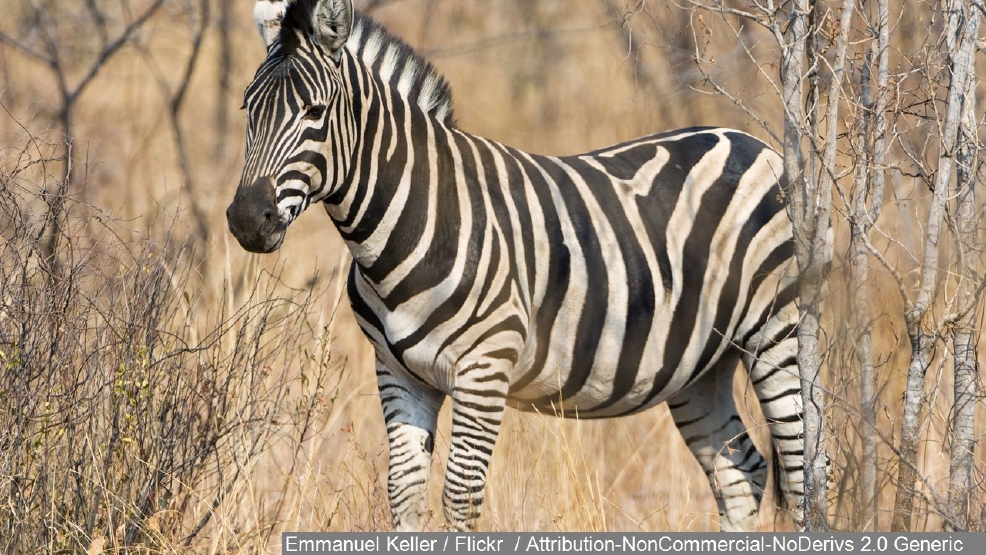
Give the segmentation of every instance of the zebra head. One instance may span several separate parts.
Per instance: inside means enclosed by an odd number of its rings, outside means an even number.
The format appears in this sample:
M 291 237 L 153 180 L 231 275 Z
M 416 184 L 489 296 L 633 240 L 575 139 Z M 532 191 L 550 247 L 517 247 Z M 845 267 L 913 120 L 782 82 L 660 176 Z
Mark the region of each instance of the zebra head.
M 255 21 L 267 47 L 267 55 L 245 92 L 244 108 L 247 112 L 247 131 L 245 165 L 235 196 L 227 211 L 229 229 L 244 249 L 253 252 L 271 252 L 280 247 L 289 224 L 312 203 L 321 201 L 345 180 L 353 152 L 353 122 L 351 100 L 345 89 L 341 72 L 343 49 L 350 34 L 354 18 L 352 0 L 258 0 L 254 12 Z

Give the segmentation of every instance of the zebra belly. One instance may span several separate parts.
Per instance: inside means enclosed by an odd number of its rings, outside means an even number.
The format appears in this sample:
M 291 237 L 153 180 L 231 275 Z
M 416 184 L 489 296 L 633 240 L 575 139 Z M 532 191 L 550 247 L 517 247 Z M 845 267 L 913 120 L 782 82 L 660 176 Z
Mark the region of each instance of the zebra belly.
M 516 368 L 516 375 L 535 374 L 536 378 L 522 388 L 511 388 L 508 404 L 520 410 L 556 414 L 560 416 L 582 418 L 602 418 L 631 414 L 655 406 L 686 386 L 723 355 L 727 347 L 720 334 L 709 330 L 700 333 L 705 341 L 696 341 L 716 353 L 711 360 L 699 356 L 704 349 L 693 349 L 676 363 L 666 364 L 665 355 L 666 326 L 656 325 L 643 344 L 621 343 L 626 336 L 625 330 L 613 329 L 604 331 L 613 337 L 600 337 L 600 343 L 617 346 L 598 349 L 593 353 L 579 352 L 573 339 L 577 333 L 564 317 L 556 323 L 555 331 L 541 340 L 550 342 L 550 351 L 541 369 L 528 366 L 532 359 L 530 355 L 522 357 Z M 524 352 L 537 352 L 536 345 Z M 633 367 L 627 364 L 640 360 Z M 591 365 L 584 364 L 587 356 Z

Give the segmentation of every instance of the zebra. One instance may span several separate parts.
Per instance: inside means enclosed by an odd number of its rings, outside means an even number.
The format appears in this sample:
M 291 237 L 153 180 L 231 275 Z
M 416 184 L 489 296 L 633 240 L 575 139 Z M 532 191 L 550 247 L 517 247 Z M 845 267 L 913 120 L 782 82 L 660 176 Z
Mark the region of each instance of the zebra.
M 461 131 L 454 119 L 450 86 L 432 65 L 380 25 L 354 10 L 351 0 L 259 0 L 253 14 L 268 51 L 244 93 L 247 124 L 244 170 L 227 214 L 228 228 L 245 250 L 267 254 L 280 248 L 290 223 L 312 204 L 321 202 L 353 256 L 346 289 L 356 320 L 375 350 L 376 376 L 389 445 L 388 492 L 394 528 L 420 531 L 427 523 L 426 492 L 439 408 L 451 397 L 452 420 L 443 494 L 444 515 L 455 530 L 474 530 L 482 507 L 487 472 L 506 406 L 586 419 L 618 417 L 667 403 L 677 428 L 707 476 L 716 498 L 722 531 L 755 530 L 769 467 L 738 415 L 732 391 L 734 371 L 742 360 L 769 426 L 783 501 L 797 523 L 803 516 L 803 421 L 797 365 L 798 283 L 791 227 L 782 198 L 786 183 L 781 156 L 753 136 L 728 128 L 694 128 L 663 132 L 580 155 L 556 157 L 531 154 Z

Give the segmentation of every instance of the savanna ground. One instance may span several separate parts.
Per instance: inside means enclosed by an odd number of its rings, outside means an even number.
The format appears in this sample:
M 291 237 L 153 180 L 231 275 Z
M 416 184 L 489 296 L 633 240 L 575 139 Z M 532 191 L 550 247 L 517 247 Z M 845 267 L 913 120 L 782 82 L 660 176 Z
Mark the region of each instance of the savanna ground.
M 265 53 L 251 18 L 252 2 L 133 1 L 17 2 L 4 7 L 0 41 L 0 387 L 0 544 L 7 552 L 110 552 L 131 544 L 153 552 L 276 552 L 281 530 L 373 530 L 390 528 L 386 489 L 387 450 L 369 346 L 355 325 L 342 289 L 349 256 L 326 216 L 316 208 L 293 225 L 280 252 L 264 256 L 245 254 L 226 230 L 224 212 L 239 179 L 245 123 L 239 96 Z M 663 3 L 586 0 L 397 0 L 358 3 L 432 61 L 452 84 L 460 127 L 532 152 L 566 155 L 657 131 L 693 125 L 725 125 L 772 139 L 740 106 L 712 92 L 693 57 L 700 46 L 705 69 L 778 134 L 780 102 L 747 53 L 772 72 L 769 41 L 743 28 L 745 50 L 723 20 Z M 712 493 L 663 406 L 637 416 L 603 422 L 582 422 L 508 411 L 491 468 L 482 528 L 497 530 L 715 530 L 719 524 Z M 859 407 L 845 258 L 847 225 L 836 218 L 836 258 L 825 319 L 828 450 L 833 458 L 829 516 L 835 529 L 860 529 L 857 482 Z M 909 349 L 896 287 L 877 266 L 871 281 L 879 390 L 879 529 L 887 529 L 896 476 L 895 440 Z M 942 342 L 928 376 L 914 530 L 939 530 L 942 524 L 935 498 L 947 486 L 951 381 L 948 343 Z M 875 243 L 907 274 L 915 267 L 906 249 L 916 244 L 930 191 L 904 169 L 895 174 Z M 938 24 L 932 4 L 918 10 L 894 9 L 897 66 L 934 47 L 928 32 Z M 432 529 L 442 528 L 440 486 L 448 442 L 448 414 L 443 414 L 431 479 Z M 977 450 L 971 528 L 982 530 L 986 457 Z M 946 252 L 942 262 L 945 296 L 956 255 Z M 735 380 L 738 396 L 753 400 L 741 370 Z M 984 433 L 986 415 L 980 397 L 975 437 Z M 765 511 L 763 528 L 791 527 Z M 754 402 L 746 420 L 759 429 Z M 121 47 L 103 55 L 122 36 Z

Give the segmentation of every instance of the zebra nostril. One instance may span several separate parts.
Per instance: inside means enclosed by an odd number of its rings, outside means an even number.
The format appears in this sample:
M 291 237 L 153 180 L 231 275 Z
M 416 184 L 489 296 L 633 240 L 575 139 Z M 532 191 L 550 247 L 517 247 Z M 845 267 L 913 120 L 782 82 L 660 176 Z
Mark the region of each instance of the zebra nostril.
M 281 222 L 276 209 L 272 208 L 266 208 L 261 212 L 262 220 L 260 223 L 260 229 L 263 234 L 271 234 L 279 227 Z

